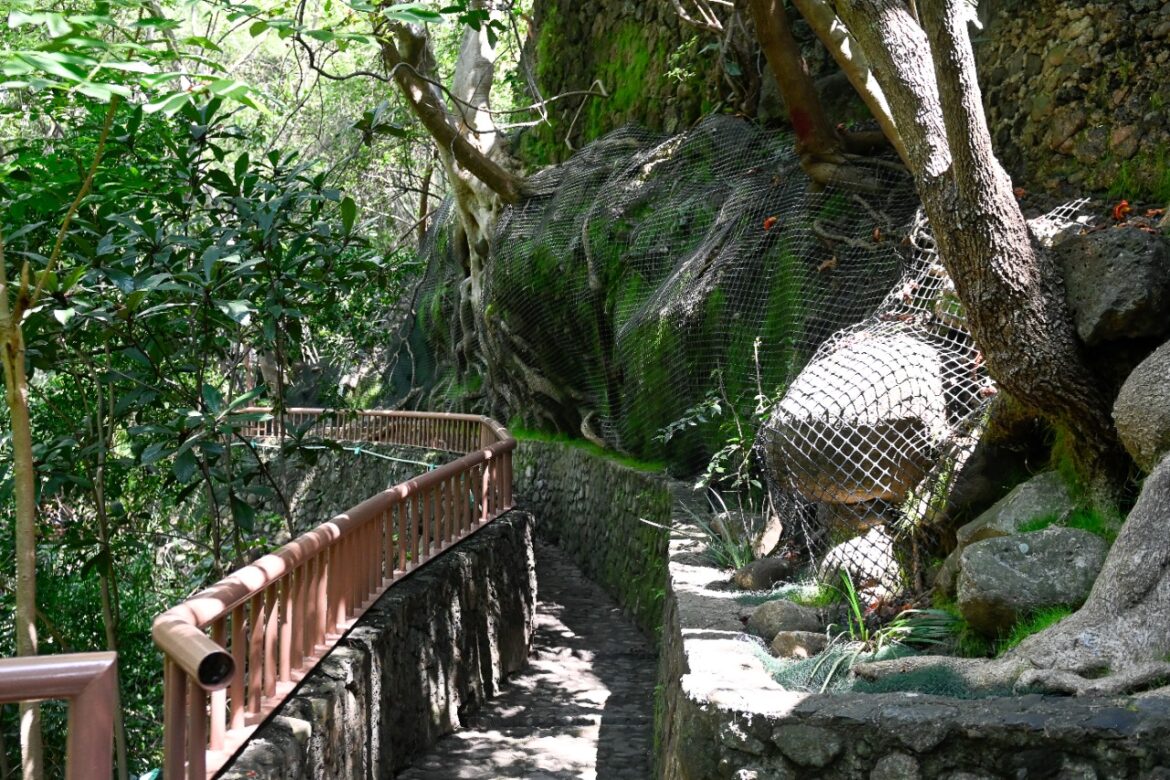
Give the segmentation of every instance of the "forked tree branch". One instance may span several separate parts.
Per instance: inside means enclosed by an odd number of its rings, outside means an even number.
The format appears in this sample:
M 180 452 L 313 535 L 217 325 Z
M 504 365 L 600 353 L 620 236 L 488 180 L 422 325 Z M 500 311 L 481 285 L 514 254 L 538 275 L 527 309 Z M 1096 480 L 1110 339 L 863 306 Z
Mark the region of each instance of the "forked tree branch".
M 880 126 L 885 137 L 894 148 L 905 165 L 909 166 L 907 153 L 888 103 L 865 55 L 829 3 L 825 0 L 792 0 L 793 4 L 837 63 Z
M 413 112 L 442 150 L 448 153 L 464 168 L 508 203 L 517 203 L 521 197 L 521 179 L 485 156 L 461 134 L 454 120 L 435 94 L 430 84 L 418 75 L 413 64 L 405 61 L 394 41 L 386 35 L 380 38 L 383 62 Z

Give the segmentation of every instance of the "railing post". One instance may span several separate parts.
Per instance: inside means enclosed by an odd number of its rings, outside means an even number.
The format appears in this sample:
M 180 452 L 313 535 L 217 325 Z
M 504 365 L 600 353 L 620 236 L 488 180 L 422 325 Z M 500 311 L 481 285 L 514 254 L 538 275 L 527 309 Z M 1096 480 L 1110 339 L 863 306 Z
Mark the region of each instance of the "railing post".
M 186 698 L 188 686 L 186 673 L 168 657 L 164 656 L 164 777 L 169 778 L 183 778 L 186 772 L 187 752 L 187 715 Z
M 105 668 L 92 678 L 82 691 L 71 699 L 68 712 L 66 760 L 67 780 L 86 780 L 98 774 L 107 773 L 112 765 L 112 752 L 114 728 L 114 709 L 117 698 L 117 668 L 113 653 L 109 653 Z
M 206 780 L 206 751 L 208 747 L 207 734 L 207 716 L 206 694 L 193 678 L 187 677 L 187 733 L 188 737 L 187 756 L 187 775 L 190 780 Z

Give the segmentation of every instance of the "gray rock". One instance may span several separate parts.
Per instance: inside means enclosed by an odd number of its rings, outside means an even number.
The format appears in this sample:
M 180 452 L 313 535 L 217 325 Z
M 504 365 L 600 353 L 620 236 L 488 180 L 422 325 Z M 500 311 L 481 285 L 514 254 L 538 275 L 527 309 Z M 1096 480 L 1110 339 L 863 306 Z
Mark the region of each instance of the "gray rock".
M 803 724 L 782 725 L 773 731 L 772 739 L 787 758 L 803 766 L 824 767 L 840 753 L 842 746 L 841 738 L 834 731 Z
M 1057 606 L 1078 607 L 1084 602 L 1105 559 L 1108 547 L 1101 538 L 1082 530 L 1057 527 L 1034 532 L 982 540 L 970 545 L 962 552 L 957 591 L 957 604 L 962 615 L 973 628 L 988 635 L 994 635 L 1035 610 Z
M 1163 236 L 1129 227 L 1119 227 L 1075 237 L 1059 245 L 1055 252 L 1063 271 L 1068 299 L 1081 340 L 1090 345 L 1127 338 L 1157 337 L 1170 332 L 1170 242 Z
M 748 620 L 746 627 L 748 632 L 760 637 L 770 644 L 779 631 L 803 631 L 816 632 L 824 630 L 816 610 L 784 599 L 777 599 L 762 604 L 753 611 Z
M 940 569 L 935 582 L 936 591 L 946 596 L 953 595 L 961 566 L 960 559 L 963 550 L 972 543 L 986 539 L 1016 534 L 1021 525 L 1037 518 L 1054 515 L 1062 519 L 1075 510 L 1075 503 L 1065 483 L 1056 471 L 1042 473 L 1019 485 L 974 520 L 960 527 L 956 533 L 957 544 Z
M 764 558 L 752 562 L 736 571 L 732 576 L 733 583 L 742 590 L 763 590 L 771 588 L 774 584 L 789 579 L 793 573 L 794 565 L 790 562 L 781 558 Z
M 1170 448 L 1170 341 L 1157 349 L 1134 369 L 1123 385 L 1114 405 L 1113 415 L 1120 438 L 1125 448 L 1143 470 L 1149 472 Z
M 959 546 L 964 547 L 978 541 L 995 537 L 1015 534 L 1021 525 L 1037 518 L 1054 515 L 1061 519 L 1073 511 L 1075 504 L 1066 484 L 1057 472 L 1051 471 L 1039 474 L 1018 486 L 973 521 L 961 527 L 956 533 Z
M 904 753 L 895 752 L 887 755 L 878 760 L 869 776 L 871 780 L 919 780 L 921 775 L 918 763 L 914 758 Z
M 770 645 L 773 654 L 778 657 L 787 658 L 805 659 L 818 654 L 824 650 L 828 642 L 828 637 L 823 633 L 807 631 L 780 631 L 775 636 Z
M 895 554 L 893 540 L 884 527 L 878 526 L 870 529 L 864 534 L 836 545 L 823 558 L 818 569 L 819 579 L 828 582 L 839 582 L 839 572 L 846 571 L 858 591 L 873 597 L 884 597 L 897 591 L 903 583 L 902 571 Z
M 761 433 L 767 462 L 781 484 L 810 500 L 834 503 L 854 503 L 876 499 L 900 501 L 933 464 L 932 450 L 948 433 L 939 354 L 933 347 L 899 332 L 840 340 L 838 348 L 814 359 L 794 380 Z

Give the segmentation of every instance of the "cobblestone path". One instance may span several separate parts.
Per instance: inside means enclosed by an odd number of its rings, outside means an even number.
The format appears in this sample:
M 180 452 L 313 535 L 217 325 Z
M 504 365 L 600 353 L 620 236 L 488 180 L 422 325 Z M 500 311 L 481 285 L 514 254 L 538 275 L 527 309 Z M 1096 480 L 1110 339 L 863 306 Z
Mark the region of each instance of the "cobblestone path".
M 439 741 L 431 752 L 398 775 L 399 780 L 444 780 L 448 778 L 559 780 L 586 778 L 600 780 L 648 780 L 651 776 L 651 752 L 656 659 L 647 640 L 622 613 L 616 603 L 563 556 L 558 548 L 537 544 L 538 605 L 533 650 L 529 667 L 510 678 L 506 688 L 470 718 L 466 728 Z

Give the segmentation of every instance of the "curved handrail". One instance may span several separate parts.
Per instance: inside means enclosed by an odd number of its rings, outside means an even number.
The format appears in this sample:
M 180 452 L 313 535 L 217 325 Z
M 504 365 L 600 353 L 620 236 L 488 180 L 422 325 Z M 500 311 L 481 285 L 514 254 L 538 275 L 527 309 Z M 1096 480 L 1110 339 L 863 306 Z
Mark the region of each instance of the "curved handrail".
M 333 412 L 322 409 L 287 409 L 282 420 L 264 420 L 243 432 L 257 436 L 280 436 L 285 422 L 339 415 L 341 437 L 367 436 L 378 444 L 418 446 L 426 440 L 447 448 L 457 441 L 472 451 L 451 462 L 374 495 L 156 617 L 151 633 L 166 657 L 166 776 L 200 778 L 217 762 L 204 760 L 203 742 L 218 761 L 227 758 L 227 711 L 232 732 L 242 732 L 249 715 L 254 722 L 281 702 L 280 687 L 290 688 L 294 674 L 308 673 L 305 663 L 321 656 L 380 594 L 394 582 L 511 508 L 511 453 L 517 444 L 505 427 L 485 416 L 375 410 Z M 206 712 L 203 700 L 211 693 L 210 736 L 204 733 Z
M 66 780 L 91 779 L 111 776 L 114 710 L 117 688 L 116 652 L 92 652 L 46 656 L 28 656 L 0 659 L 0 704 L 51 699 L 69 699 L 66 757 Z

